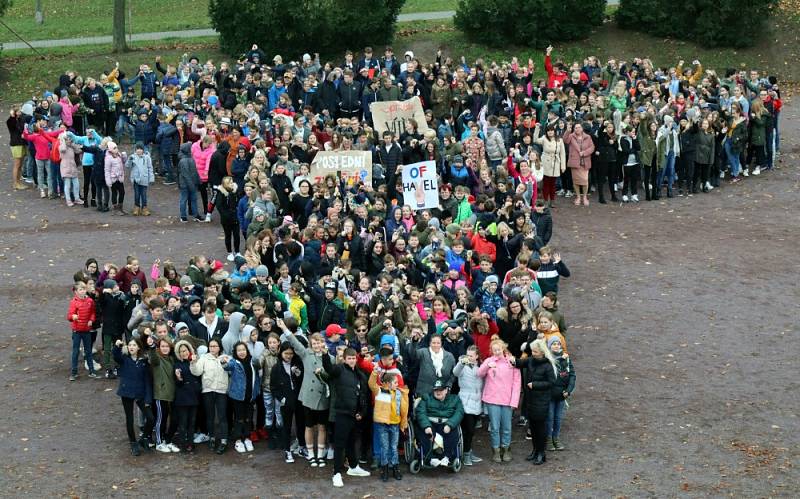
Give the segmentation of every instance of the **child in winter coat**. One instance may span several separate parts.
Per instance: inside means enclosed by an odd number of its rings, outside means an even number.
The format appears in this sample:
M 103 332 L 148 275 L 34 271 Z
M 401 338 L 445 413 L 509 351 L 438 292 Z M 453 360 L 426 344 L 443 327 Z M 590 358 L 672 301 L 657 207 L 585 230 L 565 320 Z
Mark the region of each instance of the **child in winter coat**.
M 398 449 L 399 431 L 405 431 L 408 426 L 408 388 L 399 386 L 398 374 L 383 371 L 373 370 L 368 381 L 368 385 L 374 397 L 373 421 L 377 439 L 380 443 L 380 456 L 381 478 L 384 482 L 388 481 L 388 468 L 392 467 L 393 475 L 396 480 L 402 479 L 399 469 Z M 377 382 L 380 375 L 380 384 Z
M 91 331 L 96 320 L 95 304 L 93 298 L 87 296 L 87 284 L 81 281 L 75 283 L 73 298 L 70 303 L 66 318 L 72 325 L 72 348 L 70 381 L 77 380 L 78 357 L 81 343 L 83 344 L 85 361 L 88 367 L 90 379 L 98 377 L 94 372 L 92 356 L 92 342 Z
M 481 311 L 487 313 L 492 321 L 497 321 L 497 312 L 502 306 L 503 302 L 502 298 L 498 292 L 499 278 L 495 275 L 491 275 L 485 279 L 481 288 L 475 294 L 475 301 L 479 304 Z
M 168 430 L 167 425 L 175 395 L 175 382 L 174 359 L 172 353 L 172 343 L 166 338 L 153 339 L 153 336 L 148 336 L 147 341 L 151 348 L 149 355 L 150 364 L 152 369 L 154 406 L 156 411 L 155 433 L 156 441 L 156 450 L 163 453 L 180 452 L 179 448 L 170 442 L 174 429 L 172 435 Z
M 222 179 L 222 183 L 213 192 L 210 205 L 216 207 L 220 215 L 220 221 L 224 231 L 225 243 L 228 254 L 227 261 L 233 261 L 235 254 L 239 254 L 240 246 L 240 231 L 236 214 L 238 199 L 236 195 L 237 187 L 232 177 L 227 176 Z
M 175 382 L 175 394 L 173 415 L 170 427 L 174 424 L 177 432 L 175 439 L 183 448 L 186 453 L 194 451 L 193 440 L 193 434 L 195 426 L 195 421 L 202 387 L 200 378 L 191 373 L 190 364 L 197 354 L 191 342 L 186 340 L 178 340 L 175 345 L 175 350 L 177 357 L 174 364 L 176 381 Z
M 227 357 L 221 355 L 221 342 L 213 337 L 208 343 L 208 352 L 201 356 L 194 357 L 190 365 L 191 374 L 201 377 L 202 383 L 203 402 L 205 409 L 207 430 L 212 437 L 209 441 L 209 448 L 219 454 L 223 454 L 227 448 L 227 395 L 229 379 L 222 366 L 221 360 Z
M 58 142 L 58 148 L 61 159 L 60 166 L 60 173 L 64 183 L 64 195 L 67 206 L 80 205 L 84 203 L 80 196 L 80 184 L 79 177 L 80 173 L 76 159 L 76 154 L 81 153 L 81 147 L 73 142 L 68 134 L 59 135 Z
M 111 203 L 113 208 L 118 215 L 125 215 L 123 207 L 125 193 L 124 184 L 124 178 L 125 172 L 124 165 L 127 158 L 125 152 L 120 152 L 117 146 L 112 140 L 106 143 L 106 152 L 104 162 L 104 168 L 105 184 L 111 189 Z
M 482 400 L 487 406 L 490 424 L 490 436 L 493 453 L 492 460 L 496 463 L 512 461 L 510 449 L 512 426 L 512 412 L 519 405 L 521 377 L 519 369 L 512 362 L 513 358 L 508 352 L 505 342 L 499 339 L 492 341 L 490 346 L 492 355 L 482 363 L 478 371 L 478 375 L 485 380 L 482 395 Z
M 116 394 L 121 397 L 125 415 L 126 427 L 132 454 L 136 456 L 140 455 L 141 450 L 149 451 L 151 442 L 150 436 L 154 427 L 154 420 L 151 408 L 152 400 L 152 379 L 150 367 L 141 344 L 137 339 L 131 339 L 123 352 L 123 341 L 118 339 L 112 352 L 114 360 L 119 366 L 119 386 Z M 142 436 L 137 442 L 134 426 L 133 406 L 137 405 L 145 421 Z
M 260 355 L 259 360 L 262 370 L 261 378 L 262 382 L 262 397 L 265 417 L 263 423 L 267 433 L 268 445 L 270 450 L 276 449 L 278 444 L 278 434 L 275 428 L 277 406 L 270 387 L 272 368 L 280 362 L 279 356 L 280 340 L 276 333 L 269 333 L 266 340 L 267 347 Z
M 299 400 L 301 386 L 304 378 L 302 364 L 295 356 L 294 348 L 288 341 L 284 341 L 279 347 L 277 363 L 272 367 L 270 374 L 270 390 L 276 407 L 276 425 L 280 432 L 279 446 L 285 452 L 285 462 L 294 463 L 294 458 L 290 449 L 292 422 L 304 407 Z M 304 443 L 303 434 L 298 431 L 298 439 Z
M 560 254 L 547 245 L 539 249 L 541 264 L 536 276 L 543 295 L 551 291 L 558 293 L 558 286 L 560 277 L 570 277 L 570 271 L 561 259 Z
M 188 222 L 187 213 L 188 206 L 188 214 L 194 217 L 196 221 L 200 222 L 204 221 L 197 210 L 197 197 L 201 182 L 197 167 L 192 152 L 192 145 L 189 141 L 180 146 L 179 153 L 179 161 L 177 167 L 177 180 L 180 194 L 179 209 L 181 222 Z
M 575 388 L 576 374 L 570 358 L 563 350 L 561 340 L 555 336 L 551 336 L 547 341 L 547 346 L 554 358 L 555 380 L 553 385 L 552 394 L 546 422 L 546 436 L 552 440 L 549 450 L 553 451 L 566 449 L 564 445 L 559 442 L 560 429 L 564 411 L 568 405 L 567 400 L 571 395 Z
M 261 386 L 260 377 L 260 363 L 252 357 L 246 344 L 240 341 L 233 346 L 233 357 L 224 356 L 222 362 L 223 368 L 230 374 L 230 380 L 228 388 L 228 397 L 233 409 L 233 422 L 230 434 L 231 439 L 236 439 L 234 448 L 238 453 L 252 452 L 254 448 L 249 436 L 252 424 L 253 403 L 257 397 Z
M 482 414 L 482 395 L 484 383 L 482 378 L 478 375 L 479 363 L 479 352 L 477 346 L 472 345 L 467 348 L 467 354 L 461 357 L 453 370 L 453 374 L 458 380 L 459 394 L 465 413 L 461 423 L 464 453 L 463 465 L 470 466 L 483 460 L 473 454 L 472 443 L 476 425 Z
M 136 216 L 140 215 L 149 216 L 150 212 L 147 205 L 147 190 L 149 185 L 154 183 L 155 179 L 152 162 L 150 155 L 145 149 L 143 144 L 137 143 L 135 147 L 134 154 L 129 157 L 126 163 L 134 191 L 134 208 L 132 214 Z

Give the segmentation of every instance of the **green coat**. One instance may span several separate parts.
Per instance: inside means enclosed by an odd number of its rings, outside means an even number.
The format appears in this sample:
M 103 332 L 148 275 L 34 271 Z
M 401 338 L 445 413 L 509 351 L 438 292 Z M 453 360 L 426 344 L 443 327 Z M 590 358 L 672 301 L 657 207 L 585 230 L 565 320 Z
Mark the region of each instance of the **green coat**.
M 447 419 L 446 425 L 453 429 L 457 428 L 462 420 L 464 415 L 464 409 L 460 397 L 449 392 L 444 400 L 440 401 L 432 394 L 427 394 L 423 396 L 416 409 L 416 419 L 421 428 L 425 429 L 431 426 L 431 417 Z
M 153 396 L 154 400 L 168 401 L 170 402 L 174 401 L 175 395 L 175 380 L 173 356 L 163 357 L 154 349 L 149 352 L 149 358 L 152 371 L 153 383 Z
M 378 91 L 378 95 L 379 101 L 397 101 L 401 100 L 401 96 L 399 88 L 394 84 L 387 89 L 383 84 Z
M 543 123 L 547 121 L 548 111 L 553 110 L 558 116 L 562 116 L 562 106 L 560 101 L 556 100 L 549 104 L 544 100 L 540 101 L 531 101 L 530 104 L 532 108 L 536 110 L 537 116 L 537 121 Z
M 696 135 L 696 139 L 695 162 L 699 164 L 710 165 L 715 163 L 715 150 L 716 144 L 715 135 L 712 130 L 710 133 L 704 133 L 703 131 L 699 131 Z
M 768 114 L 764 113 L 759 117 L 752 117 L 750 120 L 750 140 L 752 145 L 757 146 L 764 146 L 766 143 L 766 129 L 767 123 L 770 118 Z
M 647 167 L 651 166 L 653 163 L 653 159 L 656 152 L 656 148 L 655 139 L 651 137 L 648 128 L 648 123 L 644 122 L 640 122 L 638 132 L 637 130 L 637 135 L 640 145 L 640 150 L 639 155 L 641 164 Z
M 451 91 L 448 85 L 446 84 L 441 87 L 437 85 L 433 85 L 431 92 L 431 105 L 434 117 L 440 119 L 449 112 L 452 95 Z

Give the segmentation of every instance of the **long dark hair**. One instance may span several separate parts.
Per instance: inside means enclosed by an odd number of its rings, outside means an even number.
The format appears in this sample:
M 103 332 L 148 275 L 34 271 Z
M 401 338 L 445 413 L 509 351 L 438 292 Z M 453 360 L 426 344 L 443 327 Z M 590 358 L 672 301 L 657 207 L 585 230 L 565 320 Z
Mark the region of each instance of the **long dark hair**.
M 249 363 L 251 360 L 251 356 L 250 351 L 245 342 L 239 341 L 233 345 L 232 350 L 232 357 L 238 361 L 244 363 Z M 240 345 L 244 347 L 246 353 L 246 357 L 244 359 L 240 359 L 237 354 L 237 350 Z

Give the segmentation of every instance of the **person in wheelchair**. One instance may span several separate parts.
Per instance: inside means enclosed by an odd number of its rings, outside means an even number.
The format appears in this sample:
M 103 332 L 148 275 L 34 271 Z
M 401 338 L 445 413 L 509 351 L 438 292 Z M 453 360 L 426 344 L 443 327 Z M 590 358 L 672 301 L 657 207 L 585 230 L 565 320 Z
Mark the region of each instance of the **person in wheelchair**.
M 449 392 L 449 386 L 443 379 L 437 379 L 434 383 L 432 392 L 423 396 L 416 407 L 415 420 L 418 429 L 417 438 L 422 448 L 422 467 L 448 466 L 455 463 L 458 457 L 459 433 L 459 427 L 464 415 L 463 405 L 459 397 Z

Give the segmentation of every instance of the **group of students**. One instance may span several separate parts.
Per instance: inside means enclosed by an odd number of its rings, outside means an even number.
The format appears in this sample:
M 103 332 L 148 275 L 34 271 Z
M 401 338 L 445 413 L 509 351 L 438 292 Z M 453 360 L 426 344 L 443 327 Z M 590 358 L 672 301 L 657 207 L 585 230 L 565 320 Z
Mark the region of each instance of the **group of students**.
M 306 53 L 299 62 L 264 64 L 265 56 L 255 45 L 233 68 L 187 56 L 160 79 L 144 64 L 137 77 L 126 79 L 116 70 L 100 78 L 108 102 L 124 102 L 141 82 L 141 98 L 128 116 L 104 107 L 74 119 L 99 86 L 72 73 L 62 76 L 57 93 L 13 111 L 8 121 L 17 176 L 24 170 L 25 147 L 33 146 L 38 185 L 46 195 L 58 191 L 55 175 L 49 176 L 53 138 L 70 146 L 89 178 L 104 177 L 96 186 L 98 209 L 107 210 L 107 187 L 117 212 L 122 213 L 125 165 L 146 163 L 146 182 L 138 183 L 134 213 L 147 215 L 147 185 L 153 182 L 152 169 L 178 185 L 180 221 L 209 221 L 215 209 L 225 233 L 226 260 L 193 255 L 182 276 L 174 263 L 155 261 L 148 280 L 134 256 L 120 267 L 91 260 L 75 276 L 75 294 L 67 316 L 73 330 L 72 379 L 77 377 L 80 345 L 88 358 L 101 330 L 102 365 L 85 359 L 90 378 L 101 368 L 119 381 L 131 451 L 187 452 L 203 442 L 216 452 L 251 452 L 259 439 L 284 452 L 287 463 L 300 454 L 315 468 L 334 460 L 334 486 L 343 485 L 342 477 L 370 474 L 360 466 L 371 460 L 383 479 L 400 478 L 398 448 L 405 427 L 414 429 L 425 466 L 480 463 L 471 445 L 476 430 L 487 418 L 493 463 L 511 462 L 512 416 L 516 410 L 534 447 L 528 459 L 542 465 L 548 450 L 561 450 L 560 425 L 575 384 L 575 370 L 567 350 L 566 323 L 558 302 L 559 280 L 571 273 L 550 243 L 554 231 L 551 211 L 559 194 L 587 206 L 592 184 L 599 200 L 637 201 L 641 185 L 648 200 L 672 195 L 676 178 L 682 196 L 713 189 L 729 169 L 732 181 L 772 168 L 779 146 L 780 92 L 775 78 L 729 70 L 722 76 L 699 65 L 658 68 L 647 59 L 601 65 L 595 57 L 570 64 L 545 58 L 546 77 L 536 80 L 533 62 L 461 64 L 437 54 L 435 64 L 423 65 L 408 51 L 400 62 L 388 46 L 382 58 L 366 48 L 361 59 L 348 52 L 343 62 L 323 65 Z M 319 150 L 373 152 L 372 183 L 353 182 L 336 175 L 313 179 L 309 165 Z M 435 209 L 414 210 L 403 198 L 401 167 L 423 160 L 436 161 L 441 201 Z M 415 97 L 422 100 L 428 132 L 409 119 L 401 133 L 375 134 L 369 103 Z M 127 159 L 107 134 L 124 132 L 132 124 L 136 146 Z M 463 439 L 463 455 L 453 454 L 455 438 Z M 440 440 L 445 452 L 432 456 Z

